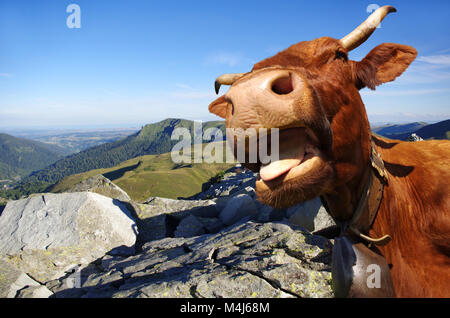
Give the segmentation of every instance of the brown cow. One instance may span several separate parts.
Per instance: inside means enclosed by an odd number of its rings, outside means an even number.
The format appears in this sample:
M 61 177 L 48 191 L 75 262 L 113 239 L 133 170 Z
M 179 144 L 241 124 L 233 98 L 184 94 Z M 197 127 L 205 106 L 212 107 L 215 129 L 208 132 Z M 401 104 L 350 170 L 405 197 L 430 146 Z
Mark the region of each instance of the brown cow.
M 274 207 L 286 207 L 320 196 L 330 215 L 342 226 L 345 232 L 384 256 L 389 266 L 396 297 L 450 297 L 450 200 L 449 191 L 450 169 L 450 141 L 422 141 L 412 143 L 372 136 L 366 112 L 359 90 L 365 87 L 372 89 L 401 75 L 418 55 L 415 49 L 405 45 L 386 43 L 377 46 L 360 62 L 348 60 L 348 52 L 365 42 L 386 15 L 397 10 L 389 5 L 377 10 L 360 26 L 341 40 L 326 37 L 298 43 L 272 57 L 255 64 L 251 72 L 240 74 L 224 74 L 216 80 L 216 93 L 222 84 L 231 85 L 228 92 L 209 105 L 210 111 L 226 119 L 226 128 L 280 128 L 280 160 L 269 164 L 243 162 L 245 166 L 260 173 L 256 185 L 256 192 L 260 201 Z M 356 213 L 365 215 L 359 225 L 354 221 Z

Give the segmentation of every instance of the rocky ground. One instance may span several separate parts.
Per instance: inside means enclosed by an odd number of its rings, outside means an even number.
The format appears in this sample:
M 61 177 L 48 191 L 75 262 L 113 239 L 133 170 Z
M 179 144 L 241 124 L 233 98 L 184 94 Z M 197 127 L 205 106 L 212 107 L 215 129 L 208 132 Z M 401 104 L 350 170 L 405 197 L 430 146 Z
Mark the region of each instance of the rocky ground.
M 67 193 L 34 195 L 25 199 L 9 202 L 0 217 L 0 297 L 243 297 L 332 297 L 330 268 L 332 241 L 315 233 L 333 228 L 334 222 L 326 213 L 318 198 L 286 210 L 275 210 L 256 201 L 254 190 L 255 175 L 236 167 L 229 170 L 219 182 L 205 185 L 203 192 L 191 198 L 176 200 L 154 197 L 141 202 L 133 202 L 125 192 L 101 175 L 86 180 Z

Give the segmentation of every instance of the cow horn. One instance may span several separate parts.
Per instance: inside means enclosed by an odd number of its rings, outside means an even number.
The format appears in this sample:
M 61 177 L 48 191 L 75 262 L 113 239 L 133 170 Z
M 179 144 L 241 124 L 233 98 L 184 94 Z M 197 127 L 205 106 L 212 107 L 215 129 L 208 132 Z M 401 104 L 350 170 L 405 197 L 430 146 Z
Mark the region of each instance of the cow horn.
M 368 17 L 365 21 L 349 34 L 340 40 L 341 44 L 349 51 L 350 51 L 356 48 L 366 41 L 385 17 L 390 13 L 398 11 L 392 6 L 384 6 L 379 8 Z
M 224 74 L 218 77 L 217 78 L 215 82 L 215 91 L 218 95 L 221 85 L 231 85 L 237 80 L 243 76 L 244 76 L 245 73 L 235 73 L 233 74 Z

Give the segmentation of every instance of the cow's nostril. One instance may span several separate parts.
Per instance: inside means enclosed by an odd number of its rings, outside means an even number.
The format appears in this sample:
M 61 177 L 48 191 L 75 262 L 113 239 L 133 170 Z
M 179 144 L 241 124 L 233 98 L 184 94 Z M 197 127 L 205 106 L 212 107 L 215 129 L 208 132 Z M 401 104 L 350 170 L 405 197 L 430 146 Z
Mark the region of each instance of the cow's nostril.
M 229 97 L 225 97 L 225 99 L 228 104 L 229 110 L 231 107 L 231 115 L 234 115 L 234 111 L 235 111 L 233 102 L 232 101 Z
M 294 89 L 292 79 L 290 74 L 289 76 L 287 76 L 281 77 L 273 81 L 272 86 L 272 91 L 277 94 L 280 95 L 285 95 L 291 93 Z

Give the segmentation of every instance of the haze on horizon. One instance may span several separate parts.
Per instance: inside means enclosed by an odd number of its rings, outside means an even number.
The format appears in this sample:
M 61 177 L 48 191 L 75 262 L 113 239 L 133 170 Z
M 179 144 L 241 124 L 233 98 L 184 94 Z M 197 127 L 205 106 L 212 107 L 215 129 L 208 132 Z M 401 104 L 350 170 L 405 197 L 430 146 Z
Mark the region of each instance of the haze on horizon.
M 392 42 L 411 45 L 419 51 L 418 57 L 406 72 L 394 82 L 378 87 L 376 91 L 361 90 L 371 123 L 392 122 L 397 123 L 419 121 L 434 122 L 450 118 L 450 22 L 448 18 L 450 1 L 433 1 L 433 5 L 427 5 L 422 1 L 361 1 L 355 2 L 315 1 L 278 1 L 275 7 L 272 1 L 260 0 L 216 2 L 200 1 L 191 2 L 170 0 L 163 2 L 137 0 L 132 2 L 126 1 L 87 0 L 55 1 L 48 0 L 28 2 L 4 0 L 0 5 L 0 131 L 15 129 L 77 129 L 137 127 L 170 117 L 197 120 L 219 120 L 216 116 L 208 113 L 207 105 L 216 98 L 213 87 L 214 78 L 223 73 L 245 72 L 250 70 L 254 63 L 300 41 L 326 36 L 341 38 L 367 18 L 369 4 L 394 5 L 399 11 L 389 16 L 366 43 L 349 55 L 352 60 L 360 60 L 374 47 L 384 42 Z M 81 28 L 68 29 L 66 8 L 71 3 L 77 3 L 81 9 Z

